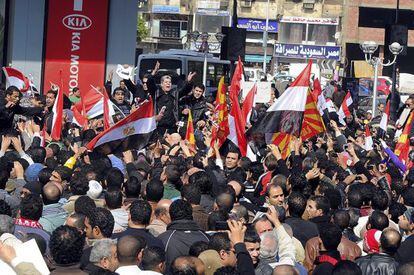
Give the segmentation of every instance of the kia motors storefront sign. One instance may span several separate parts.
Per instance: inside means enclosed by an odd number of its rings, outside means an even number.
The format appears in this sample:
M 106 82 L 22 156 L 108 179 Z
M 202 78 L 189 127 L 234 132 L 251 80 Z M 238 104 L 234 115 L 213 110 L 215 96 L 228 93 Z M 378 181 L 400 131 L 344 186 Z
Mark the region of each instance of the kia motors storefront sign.
M 104 85 L 108 13 L 109 0 L 100 0 L 98 5 L 96 1 L 90 0 L 73 0 L 69 1 L 53 0 L 49 0 L 46 41 L 46 47 L 44 65 L 44 79 L 43 83 L 44 91 L 48 91 L 51 83 L 57 84 L 67 95 L 73 88 L 78 87 L 81 91 L 86 91 L 90 89 L 90 85 L 97 86 Z

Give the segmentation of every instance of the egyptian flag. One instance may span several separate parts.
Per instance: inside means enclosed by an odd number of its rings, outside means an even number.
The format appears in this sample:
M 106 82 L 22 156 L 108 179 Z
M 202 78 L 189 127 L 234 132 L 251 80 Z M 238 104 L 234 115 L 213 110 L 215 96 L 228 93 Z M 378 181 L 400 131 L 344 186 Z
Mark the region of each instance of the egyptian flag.
M 388 100 L 386 104 L 386 106 L 385 110 L 382 114 L 382 115 L 379 128 L 378 131 L 378 136 L 383 138 L 386 135 L 387 131 L 388 122 L 390 115 L 390 100 Z
M 129 115 L 110 128 L 102 132 L 85 146 L 90 150 L 96 151 L 108 155 L 108 154 L 119 153 L 132 149 L 140 150 L 147 145 L 152 134 L 156 129 L 156 122 L 154 114 L 153 105 L 152 101 L 148 101 L 140 105 L 139 109 Z
M 251 113 L 252 115 L 252 110 L 254 106 L 255 95 L 257 94 L 257 85 L 256 82 L 246 96 L 243 103 L 242 110 L 243 118 L 245 119 L 246 123 L 246 124 L 250 121 Z
M 397 143 L 395 147 L 395 151 L 394 152 L 404 164 L 408 164 L 409 160 L 408 155 L 409 157 L 410 145 L 410 134 L 413 121 L 414 112 L 413 110 L 407 120 L 406 124 L 402 133 L 399 138 Z
M 233 76 L 230 89 L 230 99 L 232 108 L 231 109 L 229 117 L 229 126 L 230 132 L 228 138 L 231 141 L 238 147 L 242 156 L 246 156 L 247 150 L 247 142 L 245 132 L 246 125 L 246 121 L 243 115 L 239 104 L 238 97 L 241 87 L 240 83 L 242 78 L 243 72 L 243 65 L 239 56 L 239 60 L 236 66 Z
M 252 126 L 251 133 L 255 132 L 265 134 L 267 143 L 273 143 L 278 145 L 283 155 L 286 156 L 286 152 L 292 136 L 300 137 L 304 140 L 308 139 L 324 131 L 325 129 L 322 119 L 316 105 L 316 103 L 310 91 L 310 77 L 312 61 L 306 67 L 292 84 L 275 102 L 267 111 L 267 113 L 261 121 Z
M 74 106 L 81 114 L 89 119 L 95 118 L 101 115 L 103 115 L 104 111 L 105 91 L 99 88 L 93 87 L 89 91 L 85 92 L 81 91 L 82 97 L 81 101 L 77 102 Z M 113 104 L 110 100 L 106 101 L 109 107 L 109 114 L 112 115 L 115 113 Z
M 191 148 L 195 149 L 196 147 L 196 142 L 194 134 L 194 128 L 192 116 L 191 111 L 189 111 L 187 125 L 185 140 L 187 140 Z
M 226 99 L 227 87 L 224 82 L 224 75 L 219 82 L 218 89 L 215 102 L 215 112 L 213 115 L 213 122 L 212 133 L 211 148 L 217 140 L 219 144 L 219 149 L 223 145 L 227 138 L 230 132 L 229 126 L 228 109 L 227 103 Z
M 30 81 L 23 73 L 16 69 L 9 67 L 4 67 L 2 68 L 6 78 L 6 87 L 13 86 L 17 87 L 21 92 L 25 92 L 29 90 L 31 86 Z
M 342 125 L 346 125 L 345 118 L 351 116 L 351 111 L 353 103 L 352 97 L 350 92 L 348 90 L 348 92 L 345 97 L 338 112 L 339 121 Z
M 373 150 L 373 141 L 372 136 L 370 132 L 369 126 L 367 125 L 365 125 L 365 150 L 369 151 L 372 150 Z
M 60 140 L 62 130 L 63 114 L 63 99 L 64 101 L 63 95 L 63 91 L 59 88 L 58 87 L 57 93 L 57 97 L 52 109 L 53 114 L 51 132 L 51 138 L 56 141 Z

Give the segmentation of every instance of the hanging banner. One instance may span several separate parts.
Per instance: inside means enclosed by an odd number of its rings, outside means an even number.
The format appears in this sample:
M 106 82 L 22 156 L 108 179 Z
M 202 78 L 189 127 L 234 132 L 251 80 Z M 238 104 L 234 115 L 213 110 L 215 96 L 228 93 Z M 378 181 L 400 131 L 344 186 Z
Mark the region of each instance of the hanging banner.
M 89 91 L 90 85 L 97 86 L 103 86 L 105 79 L 105 70 L 106 48 L 108 17 L 109 0 L 99 0 L 99 4 L 93 0 L 69 0 L 65 1 L 57 0 L 48 0 L 48 12 L 46 44 L 43 88 L 46 92 L 52 83 L 58 84 L 67 96 L 73 88 L 78 87 L 81 91 Z

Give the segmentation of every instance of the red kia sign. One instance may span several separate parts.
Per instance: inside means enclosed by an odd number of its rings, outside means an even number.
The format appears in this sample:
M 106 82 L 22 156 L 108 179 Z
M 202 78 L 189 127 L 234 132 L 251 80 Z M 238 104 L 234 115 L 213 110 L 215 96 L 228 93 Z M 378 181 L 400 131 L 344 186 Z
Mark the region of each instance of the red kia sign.
M 51 83 L 59 85 L 66 95 L 74 88 L 77 87 L 82 91 L 88 91 L 91 86 L 100 86 L 104 85 L 106 50 L 108 11 L 109 0 L 49 0 L 48 11 L 46 45 L 43 90 L 48 91 Z

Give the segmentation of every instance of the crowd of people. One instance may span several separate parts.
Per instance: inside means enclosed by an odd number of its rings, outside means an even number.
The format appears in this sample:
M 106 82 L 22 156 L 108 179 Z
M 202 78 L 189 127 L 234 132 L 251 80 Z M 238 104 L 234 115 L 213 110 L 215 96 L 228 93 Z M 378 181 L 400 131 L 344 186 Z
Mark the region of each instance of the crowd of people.
M 171 76 L 162 76 L 160 85 L 156 85 L 154 77 L 159 67 L 158 63 L 153 72 L 143 77 L 138 83 L 125 79 L 112 91 L 112 75 L 105 85 L 112 101 L 125 116 L 140 109 L 139 103 L 151 97 L 157 116 L 157 131 L 143 150 L 132 149 L 105 155 L 84 148 L 103 128 L 102 119 L 92 119 L 86 129 L 73 124 L 70 106 L 78 102 L 82 91 L 74 89 L 64 103 L 65 113 L 61 139 L 53 140 L 50 135 L 57 92 L 52 90 L 23 101 L 21 92 L 13 85 L 2 91 L 0 102 L 0 259 L 14 269 L 17 274 L 40 274 L 35 265 L 18 257 L 15 247 L 34 238 L 51 274 L 172 274 L 176 275 L 329 274 L 414 274 L 414 184 L 413 151 L 404 167 L 393 161 L 387 150 L 395 147 L 394 129 L 384 136 L 378 137 L 371 114 L 356 112 L 346 119 L 347 126 L 331 120 L 325 132 L 308 140 L 293 138 L 289 146 L 290 154 L 284 159 L 278 146 L 266 143 L 257 133 L 250 143 L 257 157 L 255 162 L 241 155 L 237 147 L 230 143 L 222 145 L 211 141 L 214 111 L 214 97 L 204 97 L 205 87 L 192 82 L 194 74 L 190 74 L 180 89 L 172 87 Z M 192 112 L 197 147 L 191 147 L 184 138 L 186 128 L 179 124 Z M 267 108 L 277 100 L 278 92 L 273 90 L 270 103 L 256 105 L 249 125 L 260 122 Z M 406 126 L 410 112 L 414 111 L 414 97 L 410 97 L 402 107 L 404 116 L 397 124 L 402 128 Z M 369 125 L 374 137 L 374 148 L 365 148 L 365 125 Z

